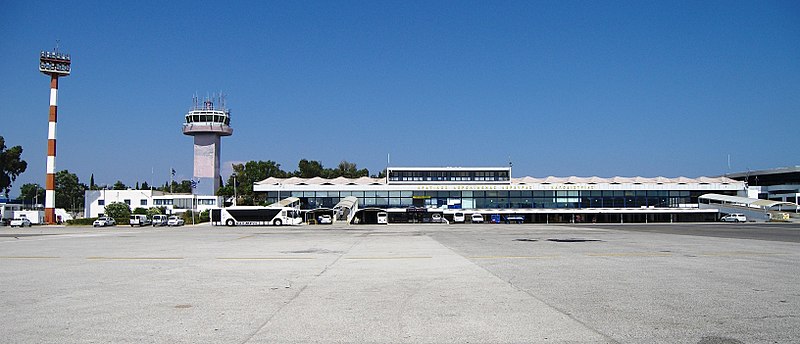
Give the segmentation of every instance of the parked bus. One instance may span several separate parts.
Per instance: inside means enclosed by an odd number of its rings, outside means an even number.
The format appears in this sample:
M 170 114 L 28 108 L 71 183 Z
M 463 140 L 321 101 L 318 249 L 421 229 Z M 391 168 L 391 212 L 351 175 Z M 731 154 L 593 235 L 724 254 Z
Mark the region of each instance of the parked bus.
M 259 226 L 268 225 L 299 225 L 302 221 L 302 217 L 298 209 L 290 207 L 274 207 L 252 206 L 235 206 L 225 208 L 211 209 L 211 221 L 213 225 L 239 226 L 242 225 Z

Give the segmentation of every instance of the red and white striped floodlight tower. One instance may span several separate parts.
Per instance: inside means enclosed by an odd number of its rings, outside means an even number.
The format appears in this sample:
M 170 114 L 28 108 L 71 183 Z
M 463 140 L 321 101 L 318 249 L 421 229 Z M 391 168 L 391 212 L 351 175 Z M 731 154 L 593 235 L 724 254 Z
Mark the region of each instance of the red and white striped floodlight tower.
M 50 224 L 56 223 L 55 208 L 55 177 L 56 137 L 57 103 L 58 78 L 70 75 L 71 63 L 71 58 L 69 54 L 60 53 L 57 48 L 54 52 L 44 51 L 40 52 L 40 60 L 39 71 L 51 77 L 50 88 L 50 97 L 49 120 L 46 173 L 45 214 L 45 223 Z

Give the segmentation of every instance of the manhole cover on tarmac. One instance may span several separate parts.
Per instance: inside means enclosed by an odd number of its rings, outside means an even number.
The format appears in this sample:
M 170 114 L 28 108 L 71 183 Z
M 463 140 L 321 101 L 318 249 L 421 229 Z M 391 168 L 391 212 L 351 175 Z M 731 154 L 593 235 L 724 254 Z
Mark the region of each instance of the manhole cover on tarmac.
M 547 241 L 555 242 L 568 243 L 589 242 L 598 242 L 603 240 L 593 239 L 588 239 L 572 238 L 568 238 L 562 239 L 557 238 L 553 239 L 547 239 Z

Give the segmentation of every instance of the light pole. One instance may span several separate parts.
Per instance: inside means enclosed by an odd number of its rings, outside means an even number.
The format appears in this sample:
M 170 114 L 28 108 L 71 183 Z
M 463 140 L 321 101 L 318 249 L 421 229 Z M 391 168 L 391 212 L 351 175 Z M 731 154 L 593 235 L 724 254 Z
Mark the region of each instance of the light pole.
M 56 220 L 55 213 L 55 189 L 56 133 L 58 81 L 59 77 L 65 77 L 70 75 L 71 69 L 71 58 L 69 54 L 62 53 L 56 48 L 54 52 L 46 51 L 40 51 L 40 60 L 39 71 L 50 77 L 50 99 L 48 136 L 45 187 L 45 224 L 55 224 Z
M 232 174 L 233 180 L 234 195 L 233 206 L 236 206 L 237 204 L 237 184 L 236 180 L 237 174 L 235 173 Z
M 38 209 L 38 197 L 40 188 L 41 187 L 37 184 L 35 188 L 34 203 L 32 207 L 35 209 Z

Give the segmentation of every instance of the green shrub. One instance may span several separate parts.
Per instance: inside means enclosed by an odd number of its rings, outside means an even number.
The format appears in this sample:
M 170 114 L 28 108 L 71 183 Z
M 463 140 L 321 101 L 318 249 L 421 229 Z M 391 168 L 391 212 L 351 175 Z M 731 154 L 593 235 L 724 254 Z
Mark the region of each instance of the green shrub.
M 116 220 L 118 224 L 121 224 L 120 219 L 124 219 L 126 221 L 123 223 L 128 223 L 128 220 L 131 213 L 130 208 L 127 204 L 119 202 L 115 202 L 105 206 L 106 216 L 112 217 Z
M 152 207 L 147 209 L 146 214 L 147 215 L 151 218 L 154 216 L 152 215 L 157 215 L 164 214 L 159 207 Z
M 79 218 L 81 219 L 66 220 L 67 225 L 72 225 L 79 226 L 92 225 L 93 223 L 97 218 Z
M 208 211 L 204 211 L 199 213 L 194 212 L 190 210 L 188 210 L 181 215 L 184 220 L 186 224 L 198 223 L 207 222 L 211 219 Z M 193 213 L 195 218 L 193 220 Z

